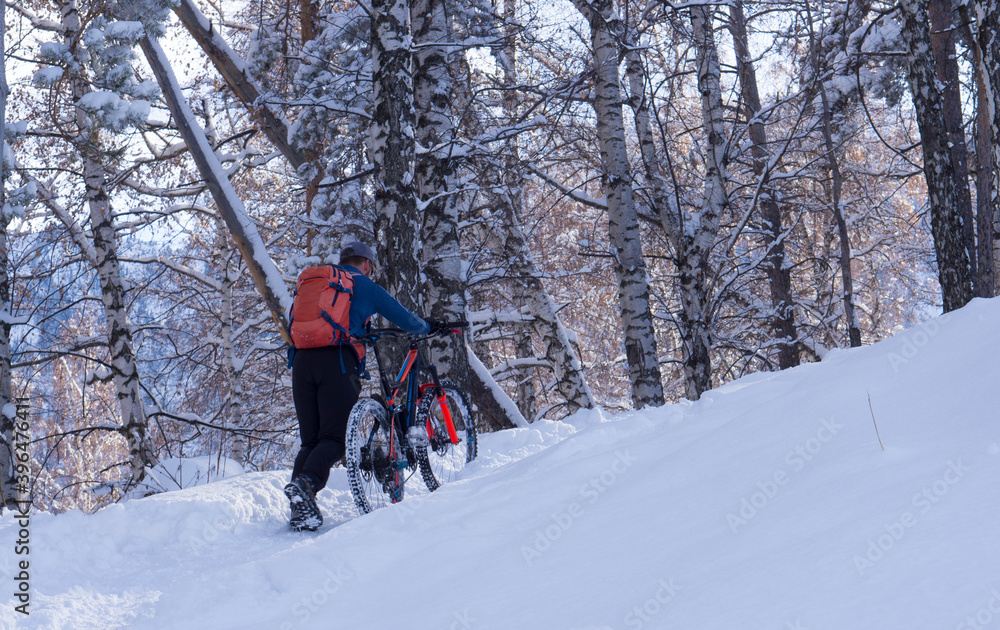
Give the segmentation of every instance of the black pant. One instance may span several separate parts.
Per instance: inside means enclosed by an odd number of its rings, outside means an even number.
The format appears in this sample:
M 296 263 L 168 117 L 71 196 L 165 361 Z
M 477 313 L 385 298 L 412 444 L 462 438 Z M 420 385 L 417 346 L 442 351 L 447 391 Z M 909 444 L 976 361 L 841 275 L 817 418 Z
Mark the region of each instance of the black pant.
M 350 412 L 359 397 L 361 387 L 358 372 L 358 360 L 352 348 L 344 346 L 332 346 L 320 348 L 295 350 L 292 372 L 293 397 L 299 424 L 301 446 L 294 463 L 292 478 L 305 473 L 317 491 L 326 486 L 331 467 L 344 456 L 347 424 Z

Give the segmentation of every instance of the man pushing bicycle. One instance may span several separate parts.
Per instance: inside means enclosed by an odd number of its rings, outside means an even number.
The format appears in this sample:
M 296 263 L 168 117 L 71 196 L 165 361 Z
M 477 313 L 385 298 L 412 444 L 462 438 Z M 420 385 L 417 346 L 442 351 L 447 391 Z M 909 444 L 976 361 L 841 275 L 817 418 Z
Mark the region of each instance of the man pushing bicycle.
M 317 492 L 326 486 L 332 466 L 344 456 L 346 429 L 349 415 L 360 394 L 365 348 L 357 339 L 363 336 L 365 325 L 373 314 L 377 313 L 412 334 L 426 334 L 440 327 L 434 320 L 426 320 L 409 311 L 370 278 L 374 270 L 375 253 L 363 242 L 351 242 L 340 252 L 340 266 L 308 267 L 300 274 L 290 318 L 290 332 L 294 346 L 290 351 L 293 396 L 299 427 L 301 447 L 295 459 L 291 481 L 284 488 L 291 510 L 290 526 L 295 530 L 315 531 L 322 523 L 322 516 L 315 499 Z

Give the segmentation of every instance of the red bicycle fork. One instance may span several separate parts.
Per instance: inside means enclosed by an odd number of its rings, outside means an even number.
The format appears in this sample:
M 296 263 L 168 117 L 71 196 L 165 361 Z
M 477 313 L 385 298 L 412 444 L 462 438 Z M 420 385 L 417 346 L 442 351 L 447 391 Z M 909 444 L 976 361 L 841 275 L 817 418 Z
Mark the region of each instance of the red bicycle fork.
M 459 440 L 445 395 L 442 389 L 442 395 L 436 397 L 441 409 L 442 415 L 451 444 L 458 444 Z M 427 383 L 421 386 L 421 397 L 426 395 L 427 390 L 436 387 L 433 383 Z M 427 424 L 428 438 L 434 438 L 434 429 L 428 417 Z

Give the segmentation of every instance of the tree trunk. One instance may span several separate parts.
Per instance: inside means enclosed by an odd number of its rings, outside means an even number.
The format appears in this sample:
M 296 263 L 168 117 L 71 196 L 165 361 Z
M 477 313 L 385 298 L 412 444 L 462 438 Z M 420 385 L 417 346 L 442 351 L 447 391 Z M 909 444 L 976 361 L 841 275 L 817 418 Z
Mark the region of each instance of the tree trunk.
M 199 171 L 249 268 L 252 277 L 278 330 L 287 344 L 291 345 L 287 316 L 292 304 L 292 299 L 280 272 L 268 253 L 260 235 L 232 185 L 189 106 L 185 100 L 164 52 L 157 42 L 145 37 L 140 40 L 140 45 L 152 69 L 173 117 Z
M 505 277 L 513 283 L 517 307 L 523 307 L 530 316 L 529 327 L 539 339 L 543 355 L 551 366 L 555 379 L 555 389 L 566 399 L 568 415 L 582 409 L 595 407 L 596 403 L 585 376 L 583 364 L 570 340 L 570 334 L 564 326 L 551 297 L 542 281 L 542 275 L 531 252 L 523 226 L 523 193 L 525 173 L 516 138 L 512 138 L 504 148 L 504 164 L 498 180 L 502 181 L 502 191 L 497 200 L 502 219 L 503 238 L 502 257 L 508 264 Z M 505 86 L 517 85 L 515 36 L 516 38 L 516 0 L 504 0 L 505 45 L 495 59 L 503 72 Z M 519 392 L 518 403 L 522 412 L 529 420 L 533 418 L 534 400 L 534 389 L 529 368 L 524 377 L 524 386 Z M 518 90 L 509 89 L 504 92 L 503 105 L 506 120 L 513 121 L 518 119 Z M 518 358 L 535 357 L 531 335 L 526 333 L 519 340 Z
M 380 283 L 405 306 L 419 314 L 423 311 L 420 296 L 421 287 L 419 261 L 421 256 L 419 239 L 413 238 L 421 233 L 421 223 L 414 187 L 414 136 L 415 118 L 410 43 L 410 8 L 408 0 L 374 0 L 372 4 L 372 42 L 373 114 L 369 135 L 369 154 L 375 170 L 373 181 L 376 216 L 375 234 L 379 249 L 380 264 L 378 270 Z
M 228 387 L 228 428 L 237 430 L 233 435 L 229 457 L 242 465 L 245 458 L 246 439 L 243 433 L 244 426 L 243 413 L 242 361 L 238 359 L 233 334 L 233 308 L 234 286 L 239 277 L 238 263 L 234 259 L 234 252 L 230 246 L 225 223 L 219 218 L 218 223 L 218 253 L 222 268 L 221 295 L 221 336 L 223 369 Z
M 443 0 L 414 0 L 411 9 L 414 42 L 417 46 L 414 56 L 414 105 L 416 112 L 416 142 L 422 149 L 414 167 L 417 195 L 424 210 L 422 230 L 424 290 L 425 304 L 434 318 L 454 321 L 465 318 L 467 284 L 460 248 L 458 228 L 460 209 L 467 200 L 456 174 L 456 160 L 453 156 L 456 132 L 450 105 L 453 89 L 449 66 L 452 35 L 448 21 L 448 8 Z M 469 362 L 465 341 L 460 335 L 433 338 L 429 344 L 429 355 L 443 379 L 451 381 L 464 391 L 469 389 Z
M 990 128 L 989 144 L 981 134 L 982 146 L 991 145 L 992 149 L 988 170 L 991 176 L 989 203 L 989 210 L 992 215 L 992 250 L 994 281 L 994 295 L 1000 295 L 1000 223 L 1000 183 L 997 178 L 1000 161 L 1000 2 L 996 0 L 972 0 L 972 5 L 978 22 L 977 37 L 979 51 L 978 58 L 980 66 L 979 73 L 984 94 L 980 102 L 986 106 L 985 118 Z M 980 166 L 986 164 L 986 158 L 980 157 Z
M 6 210 L 6 182 L 9 176 L 8 168 L 0 153 L 0 490 L 0 514 L 5 506 L 13 510 L 19 497 L 16 487 L 14 452 L 14 428 L 16 420 L 16 411 L 13 397 L 10 336 L 12 311 L 11 296 L 11 280 L 9 274 L 9 245 L 7 228 L 11 219 Z M 5 64 L 6 56 L 5 38 L 6 0 L 0 0 L 0 151 L 5 149 L 5 130 L 8 89 Z
M 936 82 L 934 62 L 931 50 L 926 0 L 902 0 L 899 5 L 903 23 L 901 33 L 906 45 L 909 81 L 920 133 L 923 152 L 923 168 L 927 185 L 933 237 L 935 245 L 944 311 L 948 312 L 964 306 L 974 295 L 971 268 L 971 256 L 964 239 L 965 229 L 963 217 L 957 209 L 958 203 L 954 185 L 954 176 L 946 131 L 940 127 L 943 116 L 942 98 Z
M 174 10 L 181 22 L 213 63 L 216 69 L 252 116 L 258 119 L 262 129 L 270 141 L 282 154 L 296 171 L 305 163 L 306 159 L 302 152 L 292 147 L 289 141 L 289 123 L 278 110 L 266 103 L 258 86 L 248 74 L 244 60 L 232 50 L 218 32 L 214 30 L 211 23 L 200 11 L 192 0 L 179 0 Z
M 107 329 L 110 365 L 121 415 L 121 425 L 119 431 L 128 444 L 132 482 L 138 484 L 144 480 L 146 467 L 155 465 L 157 460 L 147 437 L 147 421 L 142 397 L 131 329 L 128 321 L 126 291 L 117 256 L 118 245 L 114 225 L 114 219 L 107 192 L 107 179 L 100 157 L 98 130 L 88 128 L 86 112 L 77 105 L 75 113 L 81 135 L 77 140 L 77 146 L 81 154 L 86 201 L 91 217 L 94 263 L 98 274 Z M 81 27 L 78 8 L 74 0 L 61 4 L 61 18 L 66 44 L 74 49 Z M 78 59 L 78 69 L 70 77 L 73 102 L 77 103 L 91 90 L 88 81 L 80 74 L 84 66 L 82 59 Z
M 756 75 L 749 51 L 745 14 L 742 0 L 736 0 L 730 7 L 730 28 L 733 35 L 738 78 L 742 89 L 742 100 L 751 143 L 753 171 L 757 178 L 762 178 L 760 200 L 761 216 L 764 224 L 763 239 L 766 252 L 764 264 L 769 280 L 773 313 L 771 324 L 778 343 L 778 363 L 780 370 L 800 364 L 794 319 L 794 299 L 792 295 L 790 270 L 786 265 L 781 212 L 775 192 L 771 187 L 767 170 L 769 158 L 767 135 L 763 122 L 756 118 L 762 109 L 759 95 Z
M 952 0 L 929 0 L 928 9 L 931 27 L 931 41 L 936 77 L 943 88 L 941 93 L 943 121 L 952 165 L 957 211 L 963 219 L 963 237 L 965 246 L 969 253 L 970 266 L 975 293 L 979 294 L 978 283 L 976 248 L 976 223 L 972 210 L 967 161 L 967 148 L 965 135 L 956 48 L 957 31 L 953 23 L 954 12 Z
M 132 336 L 127 319 L 127 297 L 117 257 L 117 240 L 113 223 L 113 216 L 106 190 L 106 177 L 102 166 L 89 156 L 84 156 L 84 176 L 87 202 L 90 210 L 92 231 L 108 334 L 111 368 L 116 386 L 116 393 L 122 416 L 121 432 L 128 442 L 133 481 L 138 484 L 145 478 L 145 466 L 154 466 L 157 461 L 147 438 L 147 422 L 141 392 Z
M 977 73 L 976 87 L 977 101 L 976 115 L 977 201 L 978 267 L 978 295 L 982 297 L 992 297 L 997 294 L 997 283 L 994 246 L 994 218 L 996 214 L 994 189 L 996 185 L 996 177 L 993 165 L 993 131 L 989 115 L 988 90 L 983 81 L 984 77 L 981 73 Z
M 678 272 L 680 285 L 682 338 L 686 351 L 684 366 L 686 377 L 686 396 L 694 401 L 711 387 L 711 349 L 708 283 L 709 258 L 717 237 L 721 217 L 730 205 L 726 188 L 728 149 L 721 90 L 721 71 L 712 23 L 714 7 L 697 6 L 690 9 L 692 28 L 696 50 L 696 69 L 706 144 L 704 148 L 705 168 L 704 199 L 692 230 L 682 226 L 680 238 L 682 246 L 678 253 Z
M 634 405 L 638 409 L 648 405 L 662 405 L 664 400 L 655 333 L 650 309 L 648 281 L 642 251 L 629 162 L 626 147 L 618 66 L 618 47 L 614 29 L 621 27 L 611 0 L 573 0 L 590 24 L 595 73 L 594 108 L 597 120 L 597 132 L 605 181 L 611 242 L 615 252 L 615 271 L 619 286 L 619 301 L 625 337 L 625 349 Z
M 843 178 L 840 170 L 836 144 L 833 138 L 833 114 L 821 70 L 820 56 L 821 46 L 816 37 L 810 5 L 806 3 L 810 42 L 810 57 L 813 78 L 816 83 L 816 89 L 821 97 L 821 122 L 828 167 L 830 174 L 829 192 L 832 216 L 836 222 L 840 247 L 840 261 L 845 321 L 850 347 L 858 347 L 862 345 L 862 340 L 860 326 L 853 301 L 853 279 L 849 233 L 842 205 L 842 192 Z

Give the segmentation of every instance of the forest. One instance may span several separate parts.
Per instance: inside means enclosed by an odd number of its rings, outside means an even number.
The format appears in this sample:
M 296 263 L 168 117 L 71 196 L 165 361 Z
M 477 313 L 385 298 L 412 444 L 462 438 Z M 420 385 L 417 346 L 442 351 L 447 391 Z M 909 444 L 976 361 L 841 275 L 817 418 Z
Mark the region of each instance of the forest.
M 1000 251 L 997 176 L 1000 153 L 1000 9 L 996 0 L 837 1 L 485 0 L 202 1 L 198 0 L 6 0 L 2 19 L 0 246 L 0 487 L 6 506 L 28 497 L 36 510 L 92 512 L 111 502 L 172 489 L 151 471 L 163 461 L 196 457 L 234 460 L 248 470 L 287 470 L 299 444 L 286 361 L 288 314 L 297 275 L 304 267 L 337 262 L 341 245 L 357 239 L 372 245 L 379 257 L 375 279 L 408 308 L 426 317 L 470 320 L 466 335 L 429 342 L 428 352 L 444 376 L 470 393 L 482 432 L 530 425 L 598 406 L 614 412 L 692 399 L 741 376 L 819 361 L 835 349 L 862 346 L 997 291 L 996 258 Z M 15 449 L 27 425 L 30 449 Z

